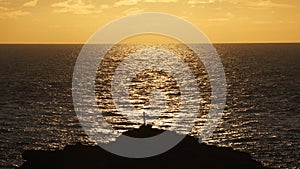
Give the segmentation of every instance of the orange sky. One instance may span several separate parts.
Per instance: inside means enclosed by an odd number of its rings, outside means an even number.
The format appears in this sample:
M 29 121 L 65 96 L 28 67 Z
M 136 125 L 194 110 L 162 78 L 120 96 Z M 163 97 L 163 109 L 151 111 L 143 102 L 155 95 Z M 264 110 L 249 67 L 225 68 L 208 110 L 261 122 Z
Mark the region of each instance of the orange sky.
M 91 0 L 0 0 L 0 24 L 1 28 L 0 37 L 0 43 L 85 43 L 92 34 L 104 25 L 115 19 L 131 14 L 143 12 L 162 12 L 172 14 L 183 18 L 194 24 L 204 32 L 212 42 L 216 43 L 261 42 L 300 42 L 300 0 L 99 0 L 95 1 Z

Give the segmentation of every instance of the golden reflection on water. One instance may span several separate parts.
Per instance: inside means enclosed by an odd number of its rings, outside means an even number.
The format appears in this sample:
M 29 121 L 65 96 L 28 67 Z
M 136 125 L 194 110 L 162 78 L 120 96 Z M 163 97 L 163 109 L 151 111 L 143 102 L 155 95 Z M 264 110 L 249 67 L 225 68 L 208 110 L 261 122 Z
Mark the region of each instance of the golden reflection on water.
M 186 45 L 177 43 L 167 44 L 130 44 L 123 43 L 115 45 L 109 50 L 100 64 L 97 73 L 95 83 L 95 89 L 98 105 L 106 120 L 116 129 L 122 131 L 140 126 L 142 121 L 129 119 L 116 110 L 111 93 L 111 84 L 114 73 L 120 63 L 127 57 L 138 50 L 152 48 L 159 49 L 163 49 L 173 53 L 181 59 L 190 69 L 194 75 L 200 92 L 200 96 L 199 100 L 200 108 L 194 127 L 190 134 L 195 136 L 199 135 L 200 129 L 204 122 L 206 115 L 209 111 L 210 97 L 210 85 L 207 73 L 204 66 L 197 55 Z M 150 98 L 153 93 L 157 95 L 157 91 L 162 92 L 166 99 L 166 104 L 161 104 L 164 110 L 163 112 L 153 111 L 147 114 L 147 122 L 157 128 L 167 129 L 174 124 L 174 115 L 180 110 L 181 99 L 179 87 L 175 79 L 167 73 L 161 70 L 148 69 L 146 70 L 141 70 L 132 80 L 128 92 L 132 103 L 138 112 L 131 112 L 134 113 L 141 113 L 136 116 L 142 116 L 142 111 L 151 108 Z M 189 118 L 188 120 L 194 121 L 195 119 Z M 187 86 L 185 90 L 190 90 Z M 179 72 L 182 70 L 173 70 Z M 181 80 L 184 80 L 184 74 Z M 188 116 L 189 112 L 185 112 Z M 175 62 L 171 64 L 176 64 Z M 184 123 L 180 125 L 185 125 Z

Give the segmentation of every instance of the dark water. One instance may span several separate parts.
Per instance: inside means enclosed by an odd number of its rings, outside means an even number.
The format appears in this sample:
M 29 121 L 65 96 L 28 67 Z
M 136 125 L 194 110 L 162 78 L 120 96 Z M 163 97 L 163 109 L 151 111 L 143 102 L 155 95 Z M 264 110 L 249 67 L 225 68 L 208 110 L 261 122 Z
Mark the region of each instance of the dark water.
M 300 110 L 299 106 L 300 72 L 300 44 L 228 44 L 226 45 L 215 45 L 223 63 L 226 75 L 228 92 L 225 113 L 221 123 L 208 143 L 220 146 L 229 146 L 241 151 L 248 152 L 257 160 L 267 166 L 279 168 L 300 168 L 300 155 L 299 151 L 300 145 Z M 11 168 L 22 164 L 21 154 L 24 150 L 33 149 L 53 150 L 62 148 L 66 145 L 81 142 L 88 144 L 92 144 L 82 129 L 74 111 L 72 100 L 72 75 L 77 56 L 82 46 L 78 45 L 0 45 L 0 63 L 1 67 L 0 94 L 0 167 Z M 106 117 L 116 129 L 125 130 L 139 125 L 139 120 L 132 124 L 112 113 L 107 113 Z M 168 129 L 168 125 L 172 124 L 172 117 L 164 117 L 158 122 L 153 124 L 157 127 Z M 194 71 L 201 76 L 199 80 L 206 84 L 205 70 L 199 65 L 190 64 L 198 69 Z M 139 93 L 134 86 L 139 86 L 139 79 L 143 79 L 143 74 L 137 77 L 133 88 L 133 92 Z M 199 122 L 190 134 L 197 136 L 197 130 L 202 126 Z M 119 50 L 125 53 L 136 48 L 126 46 Z M 209 87 L 203 89 L 204 97 L 209 96 Z M 157 76 L 158 72 L 148 72 L 151 76 Z M 102 63 L 112 66 L 109 59 Z M 100 101 L 98 105 L 110 105 Z M 183 51 L 183 55 L 188 54 Z M 169 76 L 165 75 L 161 79 Z

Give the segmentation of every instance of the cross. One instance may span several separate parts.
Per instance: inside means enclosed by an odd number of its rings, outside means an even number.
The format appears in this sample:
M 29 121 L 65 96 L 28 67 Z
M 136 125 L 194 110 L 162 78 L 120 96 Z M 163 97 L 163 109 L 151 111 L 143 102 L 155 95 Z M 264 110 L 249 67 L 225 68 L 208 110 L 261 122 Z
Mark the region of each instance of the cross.
M 143 113 L 144 125 L 145 127 L 146 125 L 146 115 L 144 111 Z

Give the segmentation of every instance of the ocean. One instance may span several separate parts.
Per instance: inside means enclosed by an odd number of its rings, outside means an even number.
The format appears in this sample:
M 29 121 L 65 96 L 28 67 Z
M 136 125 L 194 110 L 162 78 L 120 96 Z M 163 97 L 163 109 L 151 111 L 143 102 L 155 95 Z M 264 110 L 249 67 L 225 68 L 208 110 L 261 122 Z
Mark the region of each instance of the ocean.
M 249 153 L 256 160 L 262 162 L 265 166 L 277 168 L 300 168 L 300 96 L 300 44 L 214 44 L 223 64 L 227 83 L 227 99 L 223 117 L 212 137 L 204 142 L 213 145 L 231 147 L 236 150 Z M 51 150 L 63 149 L 65 145 L 74 144 L 78 142 L 85 144 L 94 144 L 85 133 L 81 126 L 75 113 L 72 98 L 72 79 L 74 66 L 82 45 L 0 45 L 0 101 L 0 168 L 11 168 L 22 165 L 22 159 L 21 155 L 24 150 Z M 130 89 L 131 93 L 130 97 L 134 101 L 134 106 L 138 109 L 142 109 L 144 105 L 149 105 L 148 96 L 152 89 L 164 89 L 167 94 L 168 105 L 165 112 L 148 114 L 147 122 L 158 128 L 172 130 L 174 112 L 178 110 L 180 92 L 171 76 L 161 71 L 147 70 L 137 75 L 133 81 Z M 131 128 L 136 128 L 143 123 L 140 114 L 135 114 L 130 120 L 116 111 L 109 93 L 113 70 L 127 54 L 145 47 L 137 45 L 121 45 L 112 49 L 101 63 L 102 68 L 98 70 L 95 81 L 97 102 L 106 120 L 120 133 Z M 163 45 L 157 46 L 178 54 L 191 68 L 196 75 L 201 97 L 201 114 L 196 121 L 192 131 L 186 134 L 198 137 L 209 107 L 210 99 L 210 82 L 203 64 L 194 61 L 193 53 L 183 46 Z M 108 138 L 103 138 L 103 142 L 111 141 Z M 151 82 L 144 83 L 142 79 L 147 79 Z M 105 128 L 102 133 L 107 134 Z

